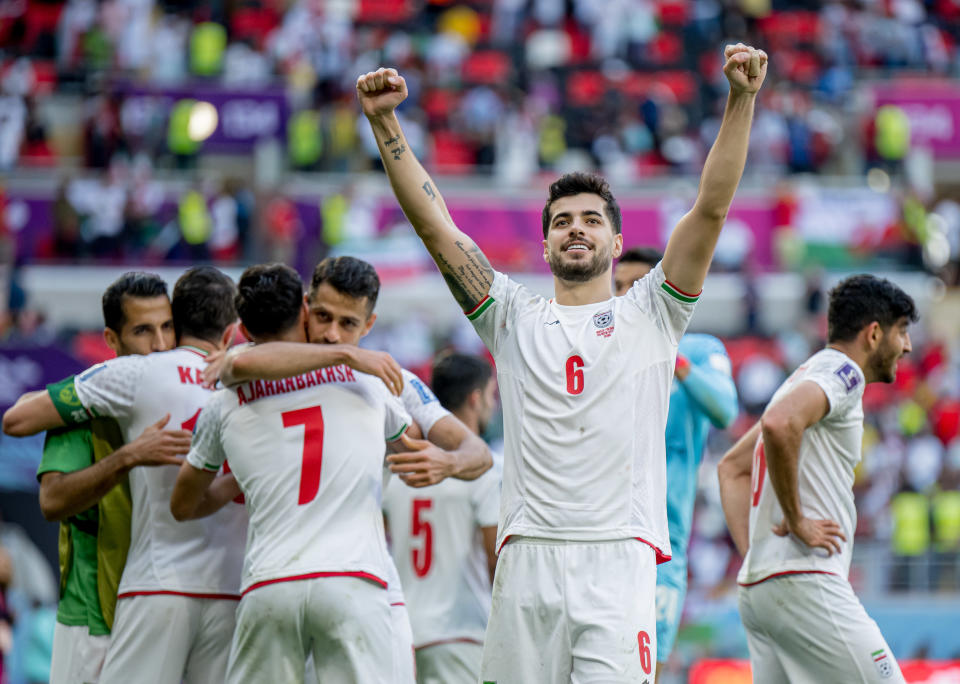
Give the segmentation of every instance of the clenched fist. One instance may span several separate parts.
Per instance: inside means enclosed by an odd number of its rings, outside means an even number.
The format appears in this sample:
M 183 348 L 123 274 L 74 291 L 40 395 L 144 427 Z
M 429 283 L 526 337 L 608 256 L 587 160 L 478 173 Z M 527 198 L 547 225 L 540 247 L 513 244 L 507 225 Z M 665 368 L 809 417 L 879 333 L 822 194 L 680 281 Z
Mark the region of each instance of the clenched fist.
M 396 107 L 406 99 L 408 92 L 405 81 L 394 68 L 381 68 L 374 72 L 369 72 L 359 77 L 357 81 L 357 94 L 364 113 L 368 118 L 372 118 L 392 113 Z
M 760 88 L 767 74 L 768 57 L 765 52 L 743 44 L 739 43 L 735 45 L 727 45 L 724 53 L 726 61 L 724 72 L 730 84 L 731 92 L 738 94 L 749 94 L 756 93 Z

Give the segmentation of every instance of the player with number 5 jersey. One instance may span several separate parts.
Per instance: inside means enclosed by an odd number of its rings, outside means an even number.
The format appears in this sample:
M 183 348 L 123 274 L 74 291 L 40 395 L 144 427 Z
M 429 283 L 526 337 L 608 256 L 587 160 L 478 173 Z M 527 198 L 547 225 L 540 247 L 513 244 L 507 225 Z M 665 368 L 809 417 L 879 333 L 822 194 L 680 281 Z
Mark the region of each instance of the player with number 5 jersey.
M 312 653 L 319 681 L 391 683 L 395 656 L 389 647 L 392 627 L 386 591 L 388 558 L 379 503 L 385 441 L 396 441 L 411 423 L 409 415 L 380 379 L 339 364 L 277 381 L 255 380 L 217 391 L 199 419 L 193 447 L 181 470 L 170 505 L 177 518 L 188 518 L 205 513 L 208 485 L 228 456 L 251 519 L 242 580 L 242 595 L 227 676 L 227 682 L 302 682 L 307 655 Z M 244 334 L 255 342 L 277 341 L 306 342 L 302 283 L 294 270 L 278 264 L 248 268 L 240 278 L 237 305 Z
M 357 78 L 358 99 L 379 146 L 381 160 L 402 209 L 433 258 L 452 293 L 495 358 L 505 418 L 505 451 L 499 534 L 501 545 L 480 678 L 497 684 L 578 681 L 635 682 L 651 676 L 656 653 L 654 601 L 657 563 L 670 555 L 666 515 L 664 430 L 677 346 L 693 312 L 746 159 L 755 98 L 766 75 L 767 57 L 762 51 L 740 44 L 726 47 L 724 72 L 731 89 L 717 139 L 706 160 L 695 205 L 674 228 L 661 263 L 623 297 L 612 296 L 612 260 L 622 252 L 621 212 L 607 182 L 596 176 L 573 172 L 553 183 L 542 213 L 543 255 L 554 276 L 555 299 L 542 298 L 493 268 L 473 240 L 456 226 L 439 192 L 405 138 L 395 111 L 408 94 L 405 81 L 395 70 L 383 68 Z

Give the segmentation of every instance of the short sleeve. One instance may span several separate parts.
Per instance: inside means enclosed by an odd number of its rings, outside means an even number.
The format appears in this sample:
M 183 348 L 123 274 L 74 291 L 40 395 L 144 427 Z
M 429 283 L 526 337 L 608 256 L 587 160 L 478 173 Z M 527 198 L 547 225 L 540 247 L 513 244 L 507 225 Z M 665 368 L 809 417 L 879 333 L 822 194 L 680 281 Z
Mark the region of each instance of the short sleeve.
M 499 518 L 500 496 L 501 482 L 499 473 L 497 468 L 492 468 L 475 481 L 475 489 L 471 498 L 474 509 L 475 523 L 480 527 L 493 527 L 497 526 Z
M 135 398 L 141 386 L 141 380 L 146 368 L 147 356 L 132 355 L 113 359 L 92 367 L 75 378 L 76 392 L 82 406 L 94 416 L 105 416 L 121 419 L 127 418 L 131 414 Z
M 75 376 L 70 376 L 63 380 L 47 385 L 46 389 L 57 411 L 67 426 L 74 426 L 84 424 L 94 416 L 82 405 L 77 393 Z
M 842 357 L 820 363 L 806 373 L 803 379 L 816 383 L 826 394 L 830 407 L 825 419 L 839 416 L 846 412 L 850 407 L 858 405 L 862 397 L 865 381 L 861 371 L 853 361 Z
M 217 390 L 201 411 L 196 423 L 189 452 L 186 459 L 193 467 L 210 472 L 218 472 L 226 459 L 221 437 L 222 419 L 222 394 L 231 390 Z
M 399 398 L 389 394 L 384 387 L 384 392 L 387 393 L 385 417 L 384 434 L 385 440 L 388 442 L 396 441 L 408 428 L 412 421 L 410 414 L 407 411 Z
M 659 329 L 664 332 L 674 345 L 678 344 L 690 321 L 701 293 L 691 294 L 678 289 L 667 280 L 660 262 L 648 274 L 636 282 L 623 297 L 631 302 L 652 319 Z
M 472 309 L 465 314 L 486 346 L 496 359 L 503 340 L 515 327 L 518 316 L 526 305 L 535 303 L 540 298 L 501 272 L 495 272 L 493 283 L 488 294 Z
M 401 401 L 413 420 L 419 425 L 425 437 L 439 420 L 450 414 L 440 403 L 435 395 L 426 384 L 410 371 L 402 369 L 404 385 L 401 395 Z
M 38 480 L 45 472 L 72 472 L 80 470 L 93 464 L 93 448 L 90 429 L 83 427 L 69 427 L 47 431 L 41 460 L 37 473 Z

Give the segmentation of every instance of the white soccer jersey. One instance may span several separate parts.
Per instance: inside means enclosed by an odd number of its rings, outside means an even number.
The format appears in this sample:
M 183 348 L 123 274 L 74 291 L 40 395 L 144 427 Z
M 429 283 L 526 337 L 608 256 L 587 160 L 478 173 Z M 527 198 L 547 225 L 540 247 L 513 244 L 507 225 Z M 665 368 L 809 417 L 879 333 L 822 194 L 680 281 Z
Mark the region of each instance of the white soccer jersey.
M 258 380 L 217 392 L 201 415 L 188 461 L 197 468 L 219 469 L 226 457 L 244 495 L 251 522 L 244 567 L 243 592 L 275 582 L 333 575 L 363 576 L 386 586 L 387 555 L 380 504 L 384 440 L 396 440 L 411 421 L 408 415 L 379 379 L 340 365 L 273 382 Z
M 450 414 L 440 403 L 429 387 L 414 374 L 406 369 L 401 369 L 404 383 L 400 398 L 404 407 L 420 428 L 425 439 L 436 422 Z M 388 599 L 391 605 L 404 604 L 405 600 L 403 589 L 398 571 L 391 557 L 388 566 Z M 385 465 L 383 476 L 383 491 L 386 492 L 391 479 L 392 472 Z M 394 488 L 408 488 L 402 482 L 398 482 Z
M 131 544 L 119 587 L 119 597 L 162 592 L 209 598 L 238 597 L 247 517 L 242 506 L 232 502 L 210 517 L 178 523 L 170 513 L 170 499 L 179 470 L 171 466 L 133 468 L 129 474 L 132 502 Z M 213 394 L 202 386 L 205 353 L 191 347 L 180 347 L 174 350 L 143 356 L 127 356 L 113 359 L 90 369 L 75 379 L 77 397 L 91 414 L 115 417 L 128 443 L 169 412 L 171 417 L 167 428 L 193 430 L 201 411 Z
M 815 382 L 826 394 L 830 407 L 826 417 L 804 431 L 798 458 L 798 478 L 799 500 L 804 515 L 814 519 L 832 519 L 841 526 L 847 540 L 841 543 L 841 553 L 828 556 L 826 550 L 810 548 L 792 536 L 779 537 L 771 530 L 783 520 L 783 513 L 768 476 L 761 435 L 754 450 L 749 528 L 750 546 L 738 576 L 738 583 L 748 586 L 778 574 L 798 572 L 828 572 L 847 578 L 857 517 L 853 493 L 854 469 L 861 458 L 863 431 L 862 398 L 866 381 L 859 366 L 841 351 L 824 349 L 813 356 L 796 370 L 773 395 L 772 404 L 803 381 Z
M 480 527 L 495 527 L 498 521 L 500 480 L 498 472 L 492 469 L 473 481 L 450 479 L 429 487 L 416 488 L 394 485 L 385 492 L 384 511 L 389 521 L 392 555 L 399 571 L 413 630 L 415 648 L 453 640 L 472 640 L 482 644 L 490 608 L 491 587 Z
M 670 556 L 665 497 L 665 428 L 677 346 L 693 312 L 697 297 L 685 295 L 669 284 L 659 264 L 624 295 L 591 305 L 565 306 L 539 296 L 498 272 L 488 295 L 467 315 L 496 360 L 505 427 L 505 457 L 498 545 L 511 535 L 570 540 L 606 540 L 637 537 L 655 548 L 661 561 Z

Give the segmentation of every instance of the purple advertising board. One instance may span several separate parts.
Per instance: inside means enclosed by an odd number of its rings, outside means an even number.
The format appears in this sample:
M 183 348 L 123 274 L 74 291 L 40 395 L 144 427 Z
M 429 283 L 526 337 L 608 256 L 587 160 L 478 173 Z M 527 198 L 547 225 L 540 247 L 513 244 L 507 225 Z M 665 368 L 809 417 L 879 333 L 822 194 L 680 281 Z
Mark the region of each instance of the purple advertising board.
M 895 105 L 903 109 L 909 119 L 912 146 L 929 148 L 936 159 L 960 159 L 960 86 L 955 82 L 936 79 L 925 80 L 917 79 L 877 84 L 874 88 L 876 106 Z
M 165 126 L 172 108 L 177 101 L 187 99 L 209 102 L 217 109 L 218 124 L 211 136 L 204 143 L 204 149 L 217 152 L 242 154 L 249 153 L 256 142 L 262 139 L 281 139 L 285 138 L 289 107 L 284 93 L 281 89 L 235 90 L 224 90 L 211 85 L 156 88 L 141 85 L 123 84 L 116 89 L 122 99 L 121 119 L 125 132 L 134 137 L 146 136 L 159 124 Z

